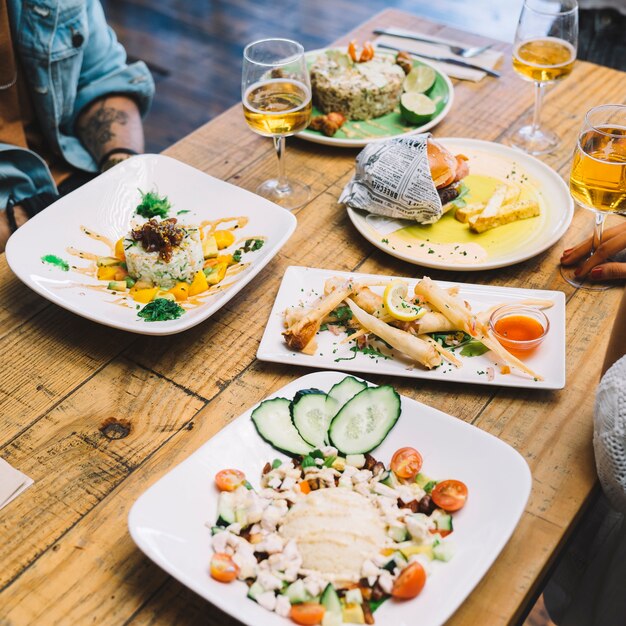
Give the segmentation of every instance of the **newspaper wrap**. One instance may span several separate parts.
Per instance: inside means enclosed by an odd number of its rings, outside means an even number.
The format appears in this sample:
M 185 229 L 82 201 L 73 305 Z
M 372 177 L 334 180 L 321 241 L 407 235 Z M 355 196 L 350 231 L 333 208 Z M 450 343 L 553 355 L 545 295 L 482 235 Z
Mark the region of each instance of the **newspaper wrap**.
M 428 134 L 401 137 L 383 142 L 375 142 L 367 145 L 357 156 L 355 175 L 342 192 L 339 201 L 349 207 L 388 217 L 413 220 L 423 224 L 429 224 L 438 221 L 442 215 L 442 204 L 431 176 L 427 153 L 427 140 Z

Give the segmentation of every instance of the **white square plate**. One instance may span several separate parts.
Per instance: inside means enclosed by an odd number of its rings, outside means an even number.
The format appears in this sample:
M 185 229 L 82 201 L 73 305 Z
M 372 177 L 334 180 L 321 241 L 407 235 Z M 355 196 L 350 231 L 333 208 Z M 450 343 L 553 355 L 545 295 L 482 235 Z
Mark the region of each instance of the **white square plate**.
M 250 192 L 210 176 L 177 160 L 159 155 L 141 155 L 125 161 L 59 200 L 27 222 L 9 240 L 6 251 L 8 264 L 21 281 L 47 299 L 81 316 L 108 326 L 142 334 L 163 335 L 181 332 L 205 320 L 238 293 L 276 254 L 292 234 L 296 226 L 296 219 L 290 212 Z M 224 217 L 247 216 L 250 222 L 240 230 L 242 236 L 266 236 L 266 244 L 258 251 L 248 255 L 251 265 L 239 275 L 233 287 L 206 298 L 206 303 L 186 311 L 179 319 L 162 322 L 146 322 L 137 316 L 136 310 L 114 304 L 119 297 L 104 290 L 96 290 L 88 286 L 103 285 L 101 281 L 72 269 L 67 272 L 41 262 L 41 256 L 53 254 L 78 267 L 88 263 L 68 254 L 69 247 L 99 255 L 111 254 L 108 246 L 85 235 L 81 230 L 82 225 L 114 242 L 127 232 L 139 199 L 138 188 L 147 191 L 155 189 L 169 198 L 173 206 L 169 216 L 176 217 L 177 211 L 188 211 L 178 220 L 186 225 Z
M 466 506 L 455 515 L 455 530 L 448 540 L 453 541 L 456 553 L 449 563 L 435 562 L 424 589 L 416 599 L 404 602 L 386 601 L 375 614 L 376 626 L 415 626 L 417 615 L 421 626 L 441 625 L 460 605 L 488 570 L 512 534 L 525 507 L 531 488 L 531 472 L 521 455 L 501 440 L 471 425 L 409 398 L 403 397 L 401 417 L 383 443 L 372 454 L 387 465 L 394 451 L 403 446 L 415 446 L 423 455 L 425 473 L 441 479 L 453 477 L 467 483 L 469 494 Z M 129 515 L 129 533 L 142 551 L 163 569 L 210 602 L 249 626 L 289 626 L 290 621 L 264 609 L 246 597 L 247 587 L 241 582 L 225 585 L 210 578 L 208 571 L 212 551 L 210 527 L 217 517 L 217 492 L 213 476 L 223 468 L 238 468 L 244 472 L 254 487 L 258 486 L 264 464 L 275 458 L 285 458 L 259 437 L 250 418 L 250 409 L 224 428 L 193 454 L 150 487 L 134 504 Z M 292 398 L 298 390 L 314 387 L 327 391 L 345 376 L 338 372 L 318 372 L 296 379 L 272 396 Z
M 549 319 L 550 329 L 543 343 L 523 361 L 534 371 L 543 376 L 544 380 L 535 380 L 514 370 L 510 374 L 502 375 L 499 366 L 495 366 L 491 351 L 480 356 L 465 357 L 455 354 L 464 364 L 459 368 L 445 364 L 433 370 L 427 370 L 419 365 L 415 365 L 395 351 L 384 351 L 394 357 L 389 359 L 376 358 L 360 353 L 350 352 L 350 343 L 340 344 L 346 335 L 335 336 L 328 331 L 317 334 L 318 348 L 314 356 L 290 350 L 283 339 L 283 312 L 290 306 L 310 303 L 323 293 L 325 280 L 334 276 L 364 280 L 388 281 L 395 277 L 351 273 L 302 267 L 290 266 L 285 273 L 257 353 L 257 358 L 264 361 L 319 368 L 448 381 L 514 387 L 561 389 L 565 384 L 565 297 L 563 292 L 499 287 L 437 281 L 443 287 L 459 286 L 459 295 L 471 305 L 473 311 L 485 310 L 496 304 L 513 304 L 530 299 L 542 299 L 554 301 L 554 306 L 543 311 Z M 406 278 L 411 294 L 417 279 Z M 371 288 L 382 294 L 384 288 Z M 491 370 L 494 378 L 489 380 Z

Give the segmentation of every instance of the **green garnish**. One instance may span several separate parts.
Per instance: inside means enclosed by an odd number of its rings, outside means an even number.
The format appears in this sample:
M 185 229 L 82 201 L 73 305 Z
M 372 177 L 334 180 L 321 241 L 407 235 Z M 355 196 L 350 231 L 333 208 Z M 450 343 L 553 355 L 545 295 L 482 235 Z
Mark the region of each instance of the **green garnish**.
M 140 188 L 141 201 L 135 210 L 137 214 L 148 219 L 156 217 L 165 218 L 172 205 L 167 196 L 159 196 L 155 191 L 151 191 L 144 193 Z
M 282 465 L 282 461 L 279 459 L 274 459 L 271 465 L 272 469 L 275 469 L 281 466 Z
M 475 340 L 473 340 L 466 343 L 461 350 L 460 353 L 462 356 L 469 357 L 479 356 L 489 351 L 489 348 L 482 343 Z
M 335 317 L 339 322 L 345 322 L 351 320 L 353 316 L 352 311 L 348 305 L 339 307 L 333 311 L 332 310 L 331 316 Z
M 244 252 L 256 251 L 260 249 L 264 244 L 264 239 L 249 239 L 245 241 L 243 249 Z
M 466 206 L 466 202 L 465 197 L 469 192 L 469 188 L 466 184 L 462 182 L 459 187 L 459 194 L 451 203 L 451 205 L 457 208 L 461 208 Z
M 63 271 L 69 271 L 70 267 L 68 263 L 61 258 L 55 255 L 49 254 L 41 257 L 41 261 L 48 264 L 53 265 L 57 267 Z
M 383 354 L 380 350 L 370 346 L 366 346 L 360 349 L 358 346 L 353 346 L 349 349 L 354 354 L 350 357 L 341 357 L 334 360 L 336 362 L 351 360 L 355 359 L 357 353 L 361 353 L 369 356 L 374 359 L 382 358 L 388 360 L 392 357 Z
M 138 316 L 143 318 L 147 322 L 164 321 L 178 319 L 185 311 L 182 307 L 175 302 L 164 298 L 158 298 L 149 303 L 138 312 Z
M 424 491 L 428 494 L 430 494 L 436 485 L 437 485 L 438 481 L 432 480 L 431 479 L 424 487 Z
M 180 215 L 185 214 L 190 212 L 190 210 L 183 209 L 185 210 L 179 210 L 176 214 L 176 215 Z
M 233 254 L 233 260 L 235 263 L 239 263 L 241 260 L 242 253 L 242 249 L 237 249 Z

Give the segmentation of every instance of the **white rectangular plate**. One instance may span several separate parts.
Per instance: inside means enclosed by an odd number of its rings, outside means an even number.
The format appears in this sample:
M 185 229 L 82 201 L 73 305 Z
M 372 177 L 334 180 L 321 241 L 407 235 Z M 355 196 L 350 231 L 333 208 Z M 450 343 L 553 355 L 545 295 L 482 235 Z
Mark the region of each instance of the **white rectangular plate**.
M 323 293 L 325 280 L 334 276 L 359 280 L 388 281 L 395 277 L 351 273 L 302 267 L 290 266 L 285 273 L 257 353 L 257 358 L 265 361 L 320 368 L 447 381 L 514 387 L 561 389 L 565 384 L 565 297 L 562 292 L 498 287 L 437 281 L 443 288 L 456 285 L 460 288 L 459 295 L 471 305 L 473 311 L 477 312 L 499 303 L 514 304 L 529 299 L 544 299 L 554 301 L 554 307 L 544 310 L 550 322 L 550 330 L 543 343 L 523 361 L 534 371 L 543 376 L 544 380 L 535 380 L 514 370 L 510 374 L 502 375 L 490 352 L 480 356 L 465 357 L 455 354 L 464 364 L 459 368 L 446 364 L 429 371 L 419 364 L 415 365 L 396 351 L 386 351 L 394 358 L 384 359 L 358 353 L 352 360 L 339 360 L 353 357 L 354 353 L 350 351 L 351 343 L 340 344 L 346 335 L 335 336 L 330 331 L 317 334 L 318 348 L 316 354 L 312 356 L 290 350 L 283 339 L 283 312 L 290 306 L 310 303 Z M 406 277 L 410 294 L 417 280 Z M 488 368 L 492 368 L 494 376 L 489 381 Z M 385 288 L 371 288 L 382 293 Z
M 417 615 L 421 626 L 441 625 L 457 609 L 488 570 L 510 537 L 524 510 L 531 488 L 531 473 L 523 457 L 507 444 L 471 425 L 409 398 L 402 397 L 402 413 L 394 428 L 372 455 L 388 465 L 394 451 L 403 446 L 414 446 L 423 454 L 425 473 L 438 479 L 455 478 L 467 483 L 469 494 L 466 506 L 455 515 L 454 532 L 448 539 L 454 543 L 455 555 L 449 563 L 434 562 L 424 590 L 416 599 L 404 602 L 387 601 L 375 614 L 376 626 L 415 626 Z M 288 626 L 291 621 L 267 611 L 246 597 L 247 588 L 244 583 L 222 584 L 210 578 L 208 571 L 212 551 L 210 527 L 217 517 L 217 491 L 212 478 L 223 468 L 237 468 L 243 471 L 254 487 L 258 486 L 264 464 L 275 458 L 285 458 L 261 439 L 251 422 L 249 410 L 224 428 L 193 454 L 147 490 L 134 504 L 129 515 L 130 534 L 141 550 L 158 565 L 191 589 L 223 610 L 249 626 Z M 327 391 L 346 375 L 338 372 L 318 372 L 295 380 L 271 396 L 292 398 L 298 390 L 314 387 Z
M 6 251 L 8 264 L 21 281 L 45 298 L 81 316 L 108 326 L 142 334 L 165 335 L 181 332 L 203 321 L 219 309 L 249 283 L 276 254 L 292 234 L 296 226 L 296 219 L 290 212 L 250 192 L 210 176 L 177 160 L 159 155 L 141 155 L 125 161 L 59 200 L 27 222 L 9 240 Z M 177 217 L 177 211 L 188 211 L 177 218 L 181 224 L 192 224 L 224 217 L 247 216 L 250 222 L 241 230 L 241 237 L 266 235 L 266 244 L 258 251 L 245 256 L 252 264 L 238 275 L 233 287 L 206 298 L 206 303 L 186 311 L 179 319 L 162 322 L 146 322 L 137 316 L 137 310 L 113 304 L 119 297 L 106 291 L 97 291 L 84 285 L 103 285 L 101 281 L 71 269 L 67 272 L 41 262 L 41 257 L 50 254 L 63 258 L 72 265 L 80 266 L 88 263 L 67 254 L 70 247 L 100 255 L 111 254 L 107 246 L 86 236 L 81 230 L 82 225 L 114 242 L 127 232 L 139 199 L 138 187 L 144 191 L 155 190 L 169 198 L 173 206 L 169 217 Z

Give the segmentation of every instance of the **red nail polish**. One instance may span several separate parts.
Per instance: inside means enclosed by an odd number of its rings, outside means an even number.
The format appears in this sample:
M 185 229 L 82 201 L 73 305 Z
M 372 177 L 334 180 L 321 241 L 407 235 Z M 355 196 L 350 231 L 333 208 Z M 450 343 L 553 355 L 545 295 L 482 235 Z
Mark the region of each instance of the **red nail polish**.
M 573 249 L 574 248 L 570 248 L 565 250 L 564 250 L 562 254 L 562 257 L 569 255 Z
M 601 267 L 596 267 L 591 270 L 591 274 L 592 278 L 597 279 L 601 278 L 603 272 L 603 268 Z
M 582 268 L 580 267 L 579 267 L 574 271 L 574 275 L 578 277 L 581 272 Z

